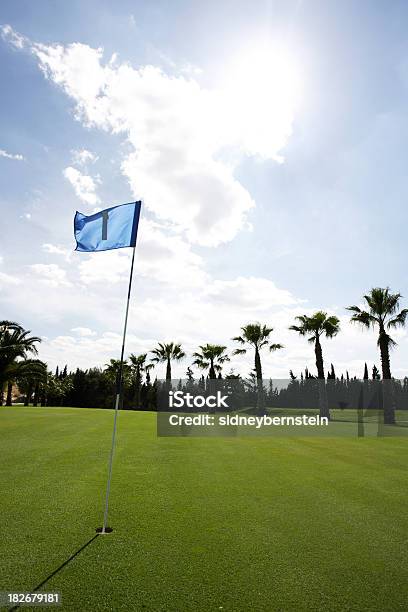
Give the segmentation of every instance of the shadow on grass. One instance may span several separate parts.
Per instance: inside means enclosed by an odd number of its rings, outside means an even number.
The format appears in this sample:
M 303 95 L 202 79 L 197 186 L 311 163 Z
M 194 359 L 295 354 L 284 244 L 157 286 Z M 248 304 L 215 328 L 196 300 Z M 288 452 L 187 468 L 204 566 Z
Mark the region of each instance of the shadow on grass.
M 28 592 L 33 593 L 39 591 L 47 582 L 57 574 L 65 567 L 75 558 L 96 539 L 100 534 L 96 533 L 93 537 L 77 550 L 67 559 L 58 567 L 51 573 L 39 584 Z M 23 606 L 20 605 L 22 604 L 18 604 L 9 609 L 9 612 L 16 610 Z

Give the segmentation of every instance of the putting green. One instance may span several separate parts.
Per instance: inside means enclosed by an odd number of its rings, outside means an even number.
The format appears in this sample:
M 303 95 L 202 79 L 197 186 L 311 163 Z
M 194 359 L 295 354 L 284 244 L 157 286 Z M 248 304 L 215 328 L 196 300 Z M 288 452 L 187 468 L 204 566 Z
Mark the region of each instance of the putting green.
M 408 438 L 285 438 L 281 437 L 157 438 L 155 413 L 120 412 L 109 521 L 114 533 L 97 538 L 43 586 L 41 591 L 61 592 L 63 604 L 60 610 L 139 610 L 176 612 L 225 611 L 391 611 L 408 609 Z M 1 493 L 0 590 L 31 591 L 94 536 L 95 528 L 101 525 L 113 412 L 94 409 L 1 407 L 0 412 L 0 489 Z

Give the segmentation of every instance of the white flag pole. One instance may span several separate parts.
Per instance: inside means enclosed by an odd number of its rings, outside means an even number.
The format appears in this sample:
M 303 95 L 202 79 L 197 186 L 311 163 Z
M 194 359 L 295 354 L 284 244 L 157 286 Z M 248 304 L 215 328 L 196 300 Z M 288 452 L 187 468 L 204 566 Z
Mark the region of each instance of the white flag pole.
M 130 299 L 132 285 L 134 262 L 135 257 L 136 243 L 133 249 L 129 281 L 127 300 L 122 343 L 120 365 L 117 383 L 117 388 L 115 404 L 114 419 L 111 447 L 109 460 L 108 475 L 105 500 L 105 505 L 103 523 L 102 529 L 97 529 L 98 533 L 105 534 L 113 531 L 107 527 L 108 512 L 109 508 L 109 500 L 112 471 L 113 458 L 114 454 L 118 412 L 123 388 L 123 367 L 125 344 L 128 318 Z

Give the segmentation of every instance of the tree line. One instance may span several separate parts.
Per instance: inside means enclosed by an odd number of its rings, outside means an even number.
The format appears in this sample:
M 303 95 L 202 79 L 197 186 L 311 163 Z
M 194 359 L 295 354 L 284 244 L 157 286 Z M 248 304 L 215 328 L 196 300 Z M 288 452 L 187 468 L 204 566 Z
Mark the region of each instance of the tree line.
M 0 402 L 11 406 L 13 385 L 17 385 L 27 404 L 84 406 L 89 407 L 112 407 L 113 396 L 118 376 L 120 361 L 112 359 L 104 368 L 79 369 L 68 373 L 66 366 L 62 371 L 49 372 L 46 364 L 37 358 L 38 352 L 37 345 L 42 341 L 16 322 L 0 320 Z M 151 369 L 161 364 L 165 365 L 166 381 L 172 381 L 172 364 L 187 357 L 179 342 L 160 343 L 149 354 L 130 355 L 123 366 L 123 408 L 134 407 L 138 409 L 154 409 L 157 397 L 157 382 L 151 382 Z M 397 345 L 390 335 L 392 329 L 405 326 L 408 309 L 400 309 L 401 293 L 391 293 L 389 288 L 374 288 L 364 296 L 364 309 L 354 305 L 347 308 L 351 313 L 351 323 L 377 330 L 377 344 L 379 349 L 383 382 L 392 380 L 389 351 Z M 261 355 L 264 350 L 272 352 L 284 349 L 283 344 L 272 341 L 273 328 L 255 321 L 243 326 L 239 335 L 232 339 L 238 346 L 232 351 L 232 355 L 244 355 L 251 349 L 254 366 L 249 378 L 256 381 L 257 391 L 257 411 L 263 413 L 268 396 L 264 389 Z M 340 322 L 338 318 L 323 311 L 318 311 L 311 315 L 299 315 L 289 329 L 307 339 L 314 349 L 317 374 L 313 375 L 306 370 L 304 379 L 314 378 L 319 381 L 326 381 L 322 344 L 322 338 L 334 338 L 340 331 Z M 200 346 L 193 356 L 192 365 L 203 372 L 202 380 L 222 378 L 222 369 L 230 360 L 226 345 L 207 344 Z M 395 422 L 395 416 L 391 408 L 386 416 L 387 422 Z M 194 380 L 193 371 L 189 366 L 186 373 L 187 380 Z M 327 375 L 328 380 L 335 378 L 333 364 Z M 224 377 L 229 380 L 240 377 L 232 373 Z M 380 377 L 376 366 L 372 377 Z M 367 364 L 363 378 L 368 379 Z

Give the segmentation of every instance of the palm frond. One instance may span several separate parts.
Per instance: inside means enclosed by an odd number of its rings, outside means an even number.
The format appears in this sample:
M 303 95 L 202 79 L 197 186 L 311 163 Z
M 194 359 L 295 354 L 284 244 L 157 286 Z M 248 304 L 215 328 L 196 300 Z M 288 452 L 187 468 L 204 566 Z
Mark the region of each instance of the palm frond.
M 353 312 L 356 313 L 361 313 L 361 309 L 357 306 L 354 305 L 354 306 L 345 307 L 347 308 L 345 309 Z
M 368 328 L 373 325 L 377 322 L 377 319 L 370 314 L 369 312 L 360 310 L 361 311 L 357 312 L 353 315 L 352 316 L 350 320 L 353 323 L 359 324 L 364 327 Z
M 210 363 L 198 357 L 197 359 L 196 359 L 192 362 L 193 364 L 194 365 L 201 369 L 205 369 L 209 368 L 210 364 Z
M 270 352 L 278 350 L 285 348 L 283 347 L 285 346 L 279 343 L 274 343 L 276 344 L 271 344 L 269 347 Z
M 408 309 L 403 309 L 396 316 L 388 321 L 387 326 L 389 328 L 405 327 L 406 321 L 408 314 Z
M 179 344 L 173 344 L 172 354 L 172 358 L 176 360 L 180 360 L 186 357 L 186 353 L 182 350 L 181 344 L 177 343 Z
M 293 325 L 291 325 L 288 329 L 292 331 L 296 331 L 297 332 L 301 335 L 305 335 L 305 333 L 306 333 L 304 328 L 299 326 Z
M 323 329 L 326 336 L 326 337 L 331 338 L 338 334 L 340 330 L 340 321 L 338 317 L 332 315 L 332 316 L 327 317 L 323 324 Z
M 228 355 L 223 355 L 218 358 L 218 362 L 221 364 L 225 363 L 230 361 L 230 359 Z
M 243 337 L 242 336 L 238 336 L 233 338 L 232 339 L 232 340 L 238 342 L 242 344 L 245 344 L 245 341 Z

